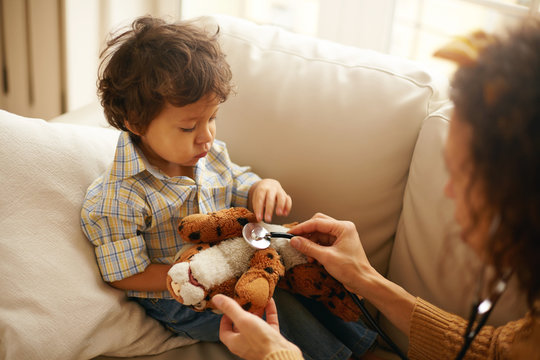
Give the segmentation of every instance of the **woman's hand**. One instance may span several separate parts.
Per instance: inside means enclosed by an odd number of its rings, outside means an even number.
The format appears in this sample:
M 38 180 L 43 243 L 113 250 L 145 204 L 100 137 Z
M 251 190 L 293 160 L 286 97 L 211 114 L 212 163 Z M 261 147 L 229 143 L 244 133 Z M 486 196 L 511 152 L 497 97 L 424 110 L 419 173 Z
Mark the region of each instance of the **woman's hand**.
M 249 199 L 248 201 L 258 221 L 262 221 L 271 222 L 274 209 L 277 216 L 287 216 L 291 210 L 292 204 L 292 199 L 284 190 L 279 182 L 273 179 L 263 179 L 252 185 L 249 191 Z
M 379 310 L 396 326 L 405 334 L 409 334 L 411 316 L 417 299 L 402 288 L 382 276 L 370 265 L 362 245 L 357 231 L 353 223 L 346 221 L 338 221 L 328 216 L 321 214 L 317 214 L 309 220 L 300 224 L 289 230 L 290 233 L 297 235 L 291 239 L 291 245 L 304 254 L 319 261 L 333 277 L 342 283 L 350 291 L 364 297 Z
M 292 246 L 309 257 L 313 258 L 320 262 L 332 276 L 342 283 L 349 290 L 356 293 L 361 294 L 362 278 L 365 275 L 377 273 L 370 264 L 365 253 L 355 226 L 352 222 L 346 221 L 339 221 L 320 213 L 315 215 L 309 220 L 298 225 L 289 230 L 289 232 L 296 235 L 291 241 Z
M 288 341 L 280 334 L 277 311 L 274 300 L 271 299 L 265 310 L 266 314 L 266 322 L 262 319 L 242 309 L 238 303 L 229 297 L 222 295 L 216 295 L 211 299 L 215 306 L 224 313 L 220 325 L 220 331 L 219 335 L 220 339 L 229 349 L 233 353 L 244 359 L 251 360 L 258 360 L 275 351 L 284 350 L 288 350 L 297 353 L 301 359 L 301 351 L 293 344 Z

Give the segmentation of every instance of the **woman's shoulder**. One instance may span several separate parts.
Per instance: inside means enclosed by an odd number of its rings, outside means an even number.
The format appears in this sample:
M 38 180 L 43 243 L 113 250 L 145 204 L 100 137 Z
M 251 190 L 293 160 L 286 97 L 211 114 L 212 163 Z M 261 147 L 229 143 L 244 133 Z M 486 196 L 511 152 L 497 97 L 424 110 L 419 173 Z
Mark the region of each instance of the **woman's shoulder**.
M 540 352 L 539 348 L 540 340 L 540 317 L 538 312 L 533 313 L 532 311 L 527 313 L 524 318 L 508 323 L 507 326 L 511 327 L 515 335 L 510 348 L 510 359 L 529 359 L 540 360 Z

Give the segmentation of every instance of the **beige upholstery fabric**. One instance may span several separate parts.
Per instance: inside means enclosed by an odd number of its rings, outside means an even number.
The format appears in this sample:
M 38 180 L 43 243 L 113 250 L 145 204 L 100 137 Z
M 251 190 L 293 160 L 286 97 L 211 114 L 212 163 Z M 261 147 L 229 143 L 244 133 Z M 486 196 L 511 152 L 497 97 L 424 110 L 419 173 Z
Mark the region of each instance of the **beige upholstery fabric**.
M 318 211 L 337 218 L 351 220 L 357 225 L 368 253 L 377 268 L 385 273 L 400 212 L 409 165 L 420 127 L 424 119 L 439 108 L 444 97 L 439 93 L 435 79 L 417 64 L 368 51 L 288 33 L 273 27 L 258 26 L 246 21 L 235 21 L 221 16 L 219 20 L 223 46 L 232 69 L 237 95 L 230 98 L 222 107 L 218 116 L 217 136 L 227 142 L 231 157 L 239 164 L 249 164 L 263 177 L 277 178 L 293 197 L 293 211 L 287 220 L 298 221 L 307 219 Z

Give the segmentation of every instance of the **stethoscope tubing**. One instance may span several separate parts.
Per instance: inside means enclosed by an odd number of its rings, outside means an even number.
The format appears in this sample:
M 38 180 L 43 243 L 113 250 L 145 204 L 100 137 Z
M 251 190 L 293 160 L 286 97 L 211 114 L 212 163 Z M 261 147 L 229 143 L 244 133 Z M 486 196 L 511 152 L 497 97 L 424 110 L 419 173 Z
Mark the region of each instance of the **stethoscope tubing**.
M 380 336 L 390 347 L 402 360 L 408 360 L 407 356 L 400 349 L 392 340 L 378 325 L 374 319 L 365 306 L 363 297 L 361 300 L 355 293 L 348 292 L 365 317 L 369 323 L 377 332 Z

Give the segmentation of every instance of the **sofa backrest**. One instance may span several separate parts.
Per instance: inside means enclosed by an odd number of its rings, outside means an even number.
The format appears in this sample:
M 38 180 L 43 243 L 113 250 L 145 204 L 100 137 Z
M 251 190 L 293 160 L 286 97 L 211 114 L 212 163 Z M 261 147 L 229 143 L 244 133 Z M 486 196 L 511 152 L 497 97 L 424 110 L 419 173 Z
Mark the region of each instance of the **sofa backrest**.
M 260 176 L 277 178 L 293 197 L 293 211 L 287 220 L 298 221 L 309 219 L 315 212 L 322 212 L 335 218 L 351 220 L 356 224 L 373 265 L 385 273 L 403 202 L 403 196 L 414 148 L 422 123 L 447 102 L 445 94 L 446 82 L 441 78 L 437 79 L 417 63 L 366 50 L 341 45 L 287 32 L 274 27 L 256 25 L 246 21 L 218 16 L 222 44 L 233 73 L 237 94 L 223 104 L 218 117 L 217 137 L 227 142 L 233 161 L 241 165 L 251 165 Z

